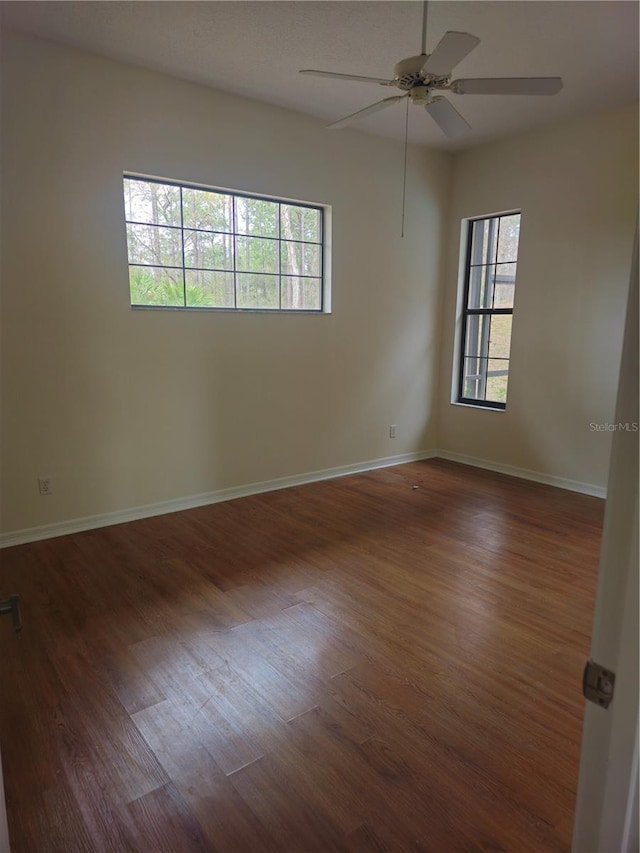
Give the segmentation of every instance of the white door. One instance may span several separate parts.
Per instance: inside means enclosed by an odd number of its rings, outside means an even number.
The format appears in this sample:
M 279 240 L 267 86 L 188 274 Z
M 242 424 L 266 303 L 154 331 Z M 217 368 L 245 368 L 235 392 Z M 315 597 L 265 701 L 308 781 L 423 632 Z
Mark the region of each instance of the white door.
M 639 630 L 638 607 L 639 592 L 638 537 L 638 432 L 631 431 L 638 420 L 638 240 L 636 236 L 615 420 L 616 424 L 628 425 L 630 429 L 614 432 L 591 651 L 591 659 L 616 673 L 614 697 L 607 710 L 587 701 L 586 705 L 573 844 L 573 853 L 636 853 L 639 849 L 638 820 L 638 644 Z

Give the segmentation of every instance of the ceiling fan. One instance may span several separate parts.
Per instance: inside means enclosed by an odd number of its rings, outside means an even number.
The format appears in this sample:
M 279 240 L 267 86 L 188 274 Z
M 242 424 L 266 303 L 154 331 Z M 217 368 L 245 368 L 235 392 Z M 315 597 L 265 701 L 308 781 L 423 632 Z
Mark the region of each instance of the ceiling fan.
M 453 69 L 479 44 L 480 39 L 468 33 L 447 31 L 430 55 L 426 53 L 427 2 L 423 2 L 422 41 L 421 54 L 400 60 L 395 66 L 392 80 L 379 78 L 308 69 L 299 72 L 303 74 L 376 84 L 401 90 L 403 94 L 393 95 L 359 110 L 328 125 L 331 130 L 341 128 L 362 117 L 378 111 L 407 98 L 415 105 L 423 106 L 447 136 L 453 138 L 463 135 L 471 129 L 470 125 L 448 100 L 436 93 L 443 91 L 459 95 L 554 95 L 562 89 L 563 83 L 561 77 L 477 78 L 450 80 Z

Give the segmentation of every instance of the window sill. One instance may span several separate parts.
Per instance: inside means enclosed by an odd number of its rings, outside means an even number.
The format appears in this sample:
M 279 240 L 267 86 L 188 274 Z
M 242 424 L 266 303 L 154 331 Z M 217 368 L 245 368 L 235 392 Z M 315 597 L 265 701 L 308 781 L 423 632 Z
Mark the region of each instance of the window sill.
M 332 311 L 304 309 L 281 309 L 225 308 L 205 306 L 170 306 L 152 305 L 130 304 L 131 309 L 135 311 L 146 311 L 193 312 L 209 313 L 213 312 L 227 314 L 258 314 L 287 315 L 295 315 L 299 316 L 304 315 L 320 316 L 331 314 Z
M 497 408 L 486 406 L 474 405 L 469 403 L 465 403 L 454 401 L 450 401 L 450 405 L 466 408 L 472 409 L 476 411 L 496 412 L 503 413 L 507 412 L 505 408 Z

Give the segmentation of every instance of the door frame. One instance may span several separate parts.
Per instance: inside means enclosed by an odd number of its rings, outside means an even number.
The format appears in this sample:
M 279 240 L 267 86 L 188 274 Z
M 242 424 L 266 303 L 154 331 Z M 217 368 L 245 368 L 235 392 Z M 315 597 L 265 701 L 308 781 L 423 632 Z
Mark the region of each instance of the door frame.
M 573 853 L 637 853 L 639 846 L 638 813 L 638 720 L 639 650 L 638 481 L 639 456 L 638 449 L 638 399 L 639 374 L 638 363 L 638 231 L 636 227 L 615 420 L 616 425 L 628 425 L 627 429 L 616 428 L 613 439 L 590 658 L 616 673 L 615 693 L 609 709 L 586 703 L 573 841 Z

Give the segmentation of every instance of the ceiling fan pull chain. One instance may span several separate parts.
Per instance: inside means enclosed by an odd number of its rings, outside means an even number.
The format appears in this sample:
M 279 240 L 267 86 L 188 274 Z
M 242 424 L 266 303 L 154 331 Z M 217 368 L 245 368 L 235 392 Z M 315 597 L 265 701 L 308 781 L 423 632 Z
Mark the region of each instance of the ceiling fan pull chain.
M 402 218 L 401 229 L 401 238 L 404 238 L 405 206 L 406 206 L 406 188 L 407 166 L 408 134 L 409 102 L 409 98 L 406 101 L 405 130 L 404 159 L 403 178 Z

